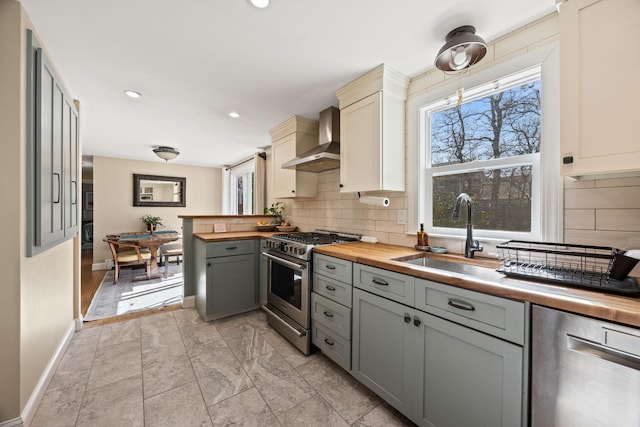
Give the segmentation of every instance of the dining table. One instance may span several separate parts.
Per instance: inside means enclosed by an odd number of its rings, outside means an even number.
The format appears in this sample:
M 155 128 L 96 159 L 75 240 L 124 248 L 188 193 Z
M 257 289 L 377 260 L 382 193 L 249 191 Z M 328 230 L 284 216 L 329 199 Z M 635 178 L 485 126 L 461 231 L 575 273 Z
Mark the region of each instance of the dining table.
M 123 242 L 136 244 L 141 247 L 148 248 L 151 254 L 150 271 L 151 278 L 157 278 L 171 276 L 173 273 L 161 273 L 158 268 L 157 255 L 158 248 L 162 245 L 179 239 L 182 237 L 176 230 L 162 230 L 164 231 L 144 232 L 128 232 L 108 235 L 109 238 L 113 238 Z

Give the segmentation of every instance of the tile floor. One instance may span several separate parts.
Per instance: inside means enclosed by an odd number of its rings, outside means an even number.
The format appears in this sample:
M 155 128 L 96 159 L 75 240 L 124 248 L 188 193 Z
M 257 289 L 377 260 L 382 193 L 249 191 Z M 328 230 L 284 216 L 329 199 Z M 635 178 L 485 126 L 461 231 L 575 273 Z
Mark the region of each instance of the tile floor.
M 408 426 L 414 425 L 319 352 L 305 357 L 269 326 L 263 313 L 256 311 L 213 322 L 204 323 L 194 309 L 183 309 L 82 330 L 75 334 L 37 410 L 31 426 L 224 426 L 228 425 L 259 426 Z

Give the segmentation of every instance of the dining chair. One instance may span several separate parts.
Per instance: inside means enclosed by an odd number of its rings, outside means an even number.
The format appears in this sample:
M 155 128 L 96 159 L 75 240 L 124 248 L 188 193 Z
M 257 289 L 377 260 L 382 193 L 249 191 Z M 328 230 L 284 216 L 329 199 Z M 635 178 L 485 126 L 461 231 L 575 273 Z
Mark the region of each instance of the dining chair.
M 105 238 L 102 240 L 108 243 L 113 257 L 114 265 L 114 284 L 116 284 L 118 280 L 121 267 L 128 266 L 144 265 L 146 271 L 147 279 L 151 279 L 151 252 L 147 249 L 139 246 L 135 244 L 122 242 L 116 239 Z
M 164 273 L 166 278 L 168 273 L 169 261 L 169 257 L 176 257 L 176 261 L 179 266 L 183 253 L 183 248 L 181 243 L 168 243 L 160 246 L 159 251 L 159 258 L 161 262 L 165 269 Z

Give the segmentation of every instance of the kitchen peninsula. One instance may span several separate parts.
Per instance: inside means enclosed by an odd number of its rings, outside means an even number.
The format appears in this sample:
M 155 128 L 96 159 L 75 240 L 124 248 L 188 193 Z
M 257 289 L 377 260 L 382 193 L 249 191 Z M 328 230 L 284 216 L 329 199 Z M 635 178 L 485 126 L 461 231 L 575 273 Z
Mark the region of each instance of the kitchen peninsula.
M 183 240 L 184 262 L 183 270 L 184 278 L 184 307 L 195 307 L 197 289 L 201 265 L 197 261 L 196 244 L 198 240 L 203 243 L 209 243 L 242 240 L 257 240 L 275 234 L 271 232 L 260 232 L 255 229 L 254 224 L 259 221 L 274 222 L 275 216 L 271 215 L 245 215 L 241 216 L 219 215 L 185 215 L 179 217 L 183 224 Z M 225 232 L 214 233 L 214 224 L 224 224 Z M 206 254 L 201 253 L 199 257 L 204 258 Z

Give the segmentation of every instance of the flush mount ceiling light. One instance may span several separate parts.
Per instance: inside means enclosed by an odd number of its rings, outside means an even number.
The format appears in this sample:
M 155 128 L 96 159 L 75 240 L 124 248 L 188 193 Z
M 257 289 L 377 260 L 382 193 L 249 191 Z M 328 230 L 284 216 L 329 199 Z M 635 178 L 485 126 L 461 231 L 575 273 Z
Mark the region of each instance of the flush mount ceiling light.
M 446 43 L 439 51 L 435 60 L 435 66 L 439 69 L 446 72 L 457 72 L 463 70 L 480 61 L 485 55 L 487 51 L 487 46 L 484 40 L 475 34 L 475 27 L 470 25 L 465 25 L 457 28 L 449 32 L 446 37 Z
M 132 98 L 139 98 L 142 96 L 139 92 L 131 90 L 125 90 L 124 93 L 128 96 Z
M 167 161 L 175 159 L 180 153 L 180 152 L 175 149 L 176 148 L 165 146 L 159 146 L 154 148 L 153 147 L 153 151 L 158 157 Z
M 269 0 L 249 0 L 249 3 L 255 7 L 258 8 L 262 9 L 267 7 L 269 4 Z
M 240 116 L 240 114 L 234 111 L 232 111 L 228 113 L 228 116 L 232 118 L 239 118 Z

